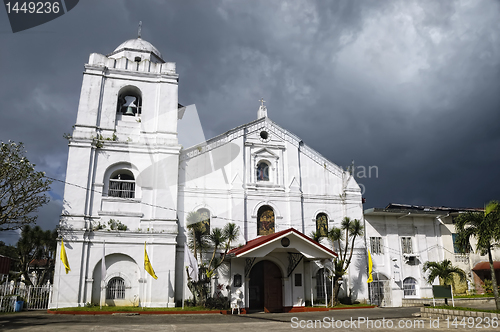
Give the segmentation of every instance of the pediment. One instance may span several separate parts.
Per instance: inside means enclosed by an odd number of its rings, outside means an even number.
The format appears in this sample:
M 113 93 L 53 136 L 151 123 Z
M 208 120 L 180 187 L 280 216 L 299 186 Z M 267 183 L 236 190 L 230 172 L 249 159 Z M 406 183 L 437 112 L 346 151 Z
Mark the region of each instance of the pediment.
M 252 153 L 253 156 L 263 157 L 272 158 L 278 158 L 278 155 L 269 149 L 267 148 L 261 148 L 263 149 L 259 149 L 259 150 Z

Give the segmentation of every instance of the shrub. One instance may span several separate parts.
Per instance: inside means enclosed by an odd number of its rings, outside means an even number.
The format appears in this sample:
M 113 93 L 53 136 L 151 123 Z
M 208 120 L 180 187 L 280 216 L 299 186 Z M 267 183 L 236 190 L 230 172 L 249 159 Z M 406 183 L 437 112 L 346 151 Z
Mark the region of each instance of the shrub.
M 206 307 L 210 309 L 217 309 L 221 310 L 230 308 L 230 305 L 228 297 L 221 296 L 219 297 L 211 297 L 207 298 L 206 303 Z

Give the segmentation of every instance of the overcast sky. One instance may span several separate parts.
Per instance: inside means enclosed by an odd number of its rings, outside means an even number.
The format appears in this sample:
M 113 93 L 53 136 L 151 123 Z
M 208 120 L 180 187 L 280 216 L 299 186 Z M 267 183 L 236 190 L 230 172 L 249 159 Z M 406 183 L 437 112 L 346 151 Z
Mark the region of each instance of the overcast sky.
M 22 32 L 12 33 L 5 9 L 0 9 L 0 113 L 0 140 L 24 141 L 29 160 L 49 176 L 64 180 L 68 148 L 62 133 L 69 132 L 75 123 L 84 66 L 90 53 L 109 54 L 125 40 L 137 37 L 138 22 L 143 21 L 142 37 L 157 47 L 166 61 L 176 62 L 179 75 L 179 102 L 184 105 L 196 104 L 206 136 L 210 138 L 256 118 L 260 97 L 266 99 L 269 118 L 298 136 L 307 144 L 335 163 L 345 168 L 354 160 L 359 175 L 363 177 L 362 167 L 376 166 L 379 172 L 358 180 L 365 188 L 365 209 L 395 203 L 460 207 L 480 207 L 491 199 L 500 199 L 500 1 L 302 1 L 236 0 L 158 1 L 84 0 L 68 13 L 50 22 Z M 40 210 L 38 224 L 47 229 L 56 227 L 61 210 L 62 184 L 53 183 L 50 204 Z M 4 232 L 0 236 L 0 240 L 8 241 L 12 236 Z

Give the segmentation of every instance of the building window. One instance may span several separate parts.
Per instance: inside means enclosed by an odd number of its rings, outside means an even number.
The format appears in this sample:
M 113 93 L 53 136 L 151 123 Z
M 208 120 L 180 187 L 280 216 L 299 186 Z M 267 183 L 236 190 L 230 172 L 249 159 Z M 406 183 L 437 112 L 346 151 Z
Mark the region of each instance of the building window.
M 332 293 L 332 285 L 331 281 L 328 277 L 328 271 L 327 271 L 323 268 L 318 270 L 316 274 L 316 292 L 317 300 L 325 300 L 327 293 L 328 297 L 330 297 Z M 326 287 L 326 293 L 325 294 L 325 285 Z
M 140 90 L 138 88 L 131 86 L 127 86 L 120 91 L 118 99 L 117 108 L 117 113 L 120 113 L 126 116 L 133 116 L 140 115 L 142 110 L 142 99 Z
M 469 252 L 469 248 L 466 247 L 464 252 L 461 252 L 460 249 L 461 249 L 457 242 L 457 238 L 458 234 L 454 233 L 452 233 L 452 237 L 454 252 L 456 254 L 468 254 Z
M 257 235 L 266 235 L 273 234 L 275 231 L 275 218 L 273 209 L 269 206 L 266 205 L 259 208 L 258 213 L 257 221 L 258 233 Z
M 129 198 L 135 198 L 135 180 L 133 175 L 130 171 L 124 170 L 120 170 L 110 177 L 109 183 L 108 196 L 112 197 Z
M 416 279 L 412 278 L 413 277 L 409 277 L 403 280 L 403 284 L 404 296 L 416 296 L 417 294 L 417 289 L 416 291 L 417 283 Z
M 124 299 L 125 297 L 125 283 L 123 279 L 119 277 L 114 277 L 108 282 L 106 295 L 106 299 Z
M 297 287 L 301 287 L 302 285 L 302 274 L 300 273 L 296 273 L 295 276 L 295 286 Z
M 322 237 L 326 237 L 328 232 L 328 218 L 326 214 L 324 213 L 319 213 L 316 218 L 316 231 L 319 232 Z
M 200 222 L 201 222 L 205 229 L 204 234 L 210 234 L 210 212 L 208 209 L 202 208 L 197 211 L 200 217 Z
M 381 237 L 370 237 L 370 248 L 371 254 L 383 254 L 382 239 Z
M 257 167 L 257 171 L 256 175 L 257 177 L 257 181 L 269 181 L 269 164 L 263 161 L 262 161 L 258 163 Z
M 411 254 L 413 253 L 412 246 L 412 241 L 411 237 L 402 237 L 401 240 L 402 246 L 402 250 L 403 254 Z

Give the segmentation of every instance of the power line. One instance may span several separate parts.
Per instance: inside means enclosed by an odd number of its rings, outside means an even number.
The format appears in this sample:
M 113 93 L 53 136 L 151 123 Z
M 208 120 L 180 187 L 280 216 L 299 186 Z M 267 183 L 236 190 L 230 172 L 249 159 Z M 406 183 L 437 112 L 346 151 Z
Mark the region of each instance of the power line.
M 186 214 L 192 211 L 179 210 L 174 208 L 171 208 L 146 202 L 133 200 L 128 198 L 121 198 L 125 201 L 127 201 L 142 204 L 146 206 L 158 208 L 171 211 L 178 213 L 180 212 Z M 51 180 L 55 181 L 69 185 L 88 191 L 103 195 L 105 193 L 95 189 L 91 189 L 80 185 L 68 182 L 67 181 L 58 179 L 45 175 L 45 177 Z M 255 224 L 257 223 L 257 221 L 251 220 L 245 220 L 235 219 L 217 216 L 211 216 L 211 218 L 225 220 L 235 222 Z M 289 219 L 289 222 L 292 223 L 304 220 L 301 218 L 297 218 L 295 219 Z M 357 209 L 354 205 L 346 208 L 347 211 Z

